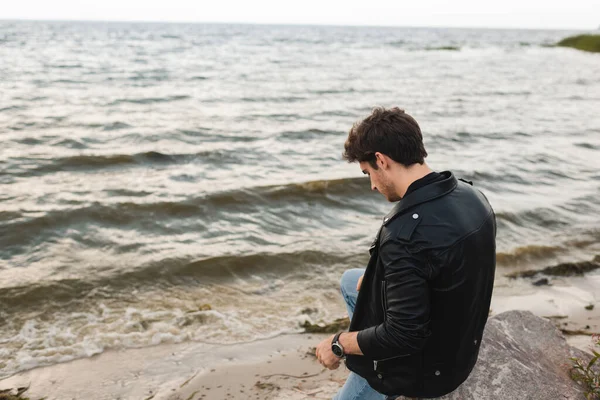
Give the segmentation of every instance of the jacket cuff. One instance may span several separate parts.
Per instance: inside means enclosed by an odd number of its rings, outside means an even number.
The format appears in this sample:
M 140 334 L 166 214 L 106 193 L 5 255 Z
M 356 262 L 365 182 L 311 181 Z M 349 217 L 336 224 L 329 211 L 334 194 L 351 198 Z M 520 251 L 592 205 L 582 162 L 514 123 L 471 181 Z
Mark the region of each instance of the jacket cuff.
M 357 342 L 360 349 L 364 356 L 374 359 L 380 357 L 378 354 L 378 342 L 376 338 L 376 331 L 377 325 L 369 328 L 359 331 L 357 335 Z

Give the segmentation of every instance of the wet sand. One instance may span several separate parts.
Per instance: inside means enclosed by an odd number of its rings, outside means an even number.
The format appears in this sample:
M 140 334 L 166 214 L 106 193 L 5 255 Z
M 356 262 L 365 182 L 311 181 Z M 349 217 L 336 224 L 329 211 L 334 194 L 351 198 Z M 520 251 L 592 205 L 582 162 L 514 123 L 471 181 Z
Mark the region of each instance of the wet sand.
M 168 398 L 169 400 L 210 399 L 331 399 L 343 384 L 349 372 L 342 363 L 337 370 L 327 370 L 318 363 L 310 346 L 301 345 L 294 350 L 271 354 L 262 360 L 251 363 L 243 363 L 230 365 L 222 364 L 214 369 L 194 377 L 189 382 Z
M 343 366 L 335 371 L 326 370 L 317 362 L 312 348 L 328 335 L 318 334 L 293 334 L 232 346 L 219 346 L 196 343 L 187 343 L 107 352 L 93 357 L 26 371 L 0 381 L 0 389 L 31 386 L 27 394 L 32 400 L 44 397 L 48 400 L 81 399 L 110 400 L 119 399 L 188 399 L 297 398 L 305 392 L 315 394 L 314 390 L 321 389 L 328 395 L 337 391 L 348 373 Z
M 175 400 L 222 399 L 330 399 L 343 384 L 349 371 L 342 365 L 335 371 L 326 370 L 314 358 L 314 348 L 322 339 L 331 335 L 317 334 L 290 334 L 248 343 L 227 346 L 188 342 L 136 349 L 109 351 L 93 357 L 23 372 L 0 382 L 0 389 L 31 385 L 28 395 L 34 400 L 45 396 L 47 400 L 70 399 L 157 399 Z M 552 278 L 549 286 L 533 286 L 529 280 L 521 279 L 512 282 L 499 277 L 492 302 L 492 316 L 513 309 L 524 309 L 552 320 L 559 328 L 574 332 L 585 332 L 587 335 L 566 335 L 567 342 L 587 352 L 592 344 L 589 334 L 600 333 L 600 273 L 593 273 L 582 277 Z M 595 306 L 591 310 L 586 309 L 591 303 Z

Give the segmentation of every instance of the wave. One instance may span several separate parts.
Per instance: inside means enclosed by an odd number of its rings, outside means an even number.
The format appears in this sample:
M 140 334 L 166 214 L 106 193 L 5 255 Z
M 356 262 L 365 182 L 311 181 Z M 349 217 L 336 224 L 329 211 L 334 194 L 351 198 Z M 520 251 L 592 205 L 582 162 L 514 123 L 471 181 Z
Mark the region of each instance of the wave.
M 47 84 L 83 84 L 89 84 L 89 82 L 87 81 L 81 80 L 63 79 L 60 79 L 56 80 L 48 81 Z
M 321 266 L 329 266 L 337 264 L 347 264 L 359 258 L 362 263 L 366 262 L 367 254 L 352 254 L 343 256 L 316 251 L 304 250 L 304 251 L 285 253 L 263 253 L 238 256 L 221 256 L 202 259 L 174 258 L 159 260 L 130 271 L 90 280 L 72 279 L 65 279 L 51 282 L 43 281 L 26 286 L 0 288 L 0 309 L 9 314 L 25 309 L 29 309 L 36 304 L 43 303 L 64 304 L 73 301 L 87 301 L 125 296 L 134 291 L 152 288 L 196 284 L 223 283 L 233 279 L 248 278 L 258 274 L 263 277 L 270 273 L 288 276 L 292 273 L 298 273 L 303 280 L 308 274 L 306 270 Z
M 14 131 L 20 131 L 28 129 L 38 128 L 42 129 L 47 127 L 47 125 L 41 124 L 35 123 L 37 122 L 33 122 L 29 121 L 31 122 L 17 122 L 16 124 L 7 126 L 9 127 L 7 128 Z
M 508 91 L 497 90 L 495 91 L 487 91 L 478 93 L 478 95 L 483 96 L 528 96 L 534 94 L 530 91 L 524 90 Z
M 426 47 L 421 50 L 430 51 L 459 51 L 462 49 L 458 46 L 452 46 L 448 45 L 448 46 Z
M 0 211 L 0 222 L 4 221 L 8 221 L 22 217 L 21 216 L 21 214 L 17 212 L 5 211 Z
M 62 147 L 64 147 L 74 149 L 86 149 L 87 147 L 85 144 L 77 140 L 71 139 L 64 139 L 51 143 L 51 146 Z
M 245 102 L 268 102 L 283 103 L 287 103 L 303 101 L 308 99 L 305 97 L 293 96 L 285 96 L 281 97 L 244 97 L 239 100 Z
M 242 162 L 241 155 L 237 155 L 230 152 L 217 150 L 194 153 L 182 154 L 167 154 L 155 151 L 151 151 L 134 154 L 100 155 L 81 155 L 52 159 L 23 159 L 29 164 L 33 161 L 37 161 L 38 165 L 32 169 L 28 169 L 11 171 L 8 167 L 2 172 L 8 175 L 21 176 L 30 176 L 34 174 L 40 175 L 64 171 L 88 171 L 109 168 L 127 166 L 178 163 L 190 162 L 200 160 L 204 162 L 221 164 L 227 162 L 234 162 L 238 163 Z M 74 148 L 84 148 L 86 147 L 82 142 L 67 140 L 52 145 Z M 30 144 L 38 144 L 35 141 Z
M 391 41 L 386 43 L 387 46 L 399 48 L 405 48 L 411 51 L 461 51 L 461 46 L 448 45 L 436 46 L 416 47 L 414 43 L 410 43 L 403 40 L 397 40 L 395 41 Z
M 406 41 L 402 40 L 397 40 L 395 41 L 387 42 L 386 45 L 394 47 L 404 47 L 407 43 Z
M 192 97 L 185 95 L 176 95 L 174 96 L 170 96 L 154 98 L 142 98 L 122 99 L 118 99 L 114 101 L 107 104 L 109 106 L 113 106 L 123 104 L 148 104 L 168 102 L 178 101 L 188 99 Z
M 66 69 L 77 69 L 85 67 L 83 65 L 83 64 L 78 63 L 76 64 L 47 64 L 43 67 L 46 68 Z
M 178 129 L 177 132 L 185 136 L 197 138 L 202 138 L 202 143 L 211 142 L 226 142 L 230 143 L 243 142 L 251 142 L 261 140 L 263 139 L 259 136 L 249 136 L 231 135 L 227 135 L 219 134 L 214 132 L 209 128 L 199 128 L 197 129 Z
M 530 245 L 527 246 L 519 247 L 509 253 L 498 252 L 496 258 L 498 264 L 509 266 L 516 266 L 536 260 L 542 260 L 546 258 L 551 258 L 563 252 L 567 252 L 565 248 L 558 246 Z
M 15 139 L 14 142 L 21 144 L 30 145 L 35 145 L 42 144 L 45 142 L 42 140 L 37 138 L 29 137 L 24 137 L 26 138 Z
M 587 149 L 594 150 L 600 150 L 600 144 L 597 145 L 589 143 L 583 142 L 579 143 L 574 143 L 575 146 Z
M 0 109 L 0 113 L 8 111 L 19 111 L 24 110 L 28 107 L 22 106 L 9 106 L 1 108 Z
M 104 131 L 110 131 L 131 128 L 132 126 L 125 123 L 119 121 L 115 121 L 115 122 L 108 124 L 104 125 L 103 128 Z
M 337 135 L 341 135 L 345 133 L 341 131 L 333 131 L 317 129 L 307 129 L 309 130 L 291 131 L 285 131 L 280 133 L 279 136 L 282 138 L 288 139 L 303 140 L 316 138 L 320 138 L 324 136 L 330 135 L 334 136 Z
M 222 212 L 225 218 L 228 213 L 256 213 L 267 209 L 274 213 L 281 212 L 300 203 L 318 204 L 340 210 L 347 208 L 357 209 L 372 204 L 367 200 L 371 195 L 374 199 L 377 195 L 370 190 L 368 178 L 362 177 L 312 181 L 279 185 L 260 186 L 210 193 L 177 201 L 141 202 L 122 202 L 114 204 L 104 204 L 96 202 L 83 207 L 52 210 L 40 216 L 28 217 L 27 210 L 5 216 L 5 224 L 0 227 L 0 238 L 0 246 L 20 246 L 30 241 L 45 230 L 58 231 L 75 223 L 90 223 L 104 226 L 145 223 L 145 230 L 149 224 L 160 231 L 163 224 L 173 223 L 172 218 L 185 218 L 192 217 L 202 224 L 202 218 L 207 216 L 214 217 Z M 590 196 L 578 199 L 574 204 L 568 203 L 562 208 L 535 208 L 514 213 L 499 211 L 496 215 L 499 230 L 510 232 L 520 229 L 562 229 L 572 225 L 571 211 L 570 207 L 581 207 L 580 203 L 588 203 L 594 199 Z M 140 153 L 137 159 L 131 156 L 69 158 L 63 161 L 63 165 L 79 168 L 97 164 L 101 166 L 140 162 L 173 162 L 172 158 L 161 153 Z M 514 255 L 500 254 L 501 262 L 514 262 L 522 258 L 531 257 L 534 252 L 554 251 L 559 249 L 539 248 L 532 247 L 525 249 L 517 250 Z M 482 187 L 475 177 L 466 175 L 467 180 L 473 180 L 476 186 Z M 489 186 L 498 185 L 498 181 L 491 179 Z M 153 216 L 152 220 L 148 220 L 149 215 Z M 142 195 L 130 197 L 147 197 Z M 509 176 L 504 178 L 513 181 Z
M 305 118 L 305 116 L 299 114 L 293 113 L 275 113 L 273 114 L 248 114 L 239 116 L 235 118 L 238 121 L 242 121 L 264 119 L 278 121 L 283 122 L 292 121 L 300 119 Z
M 566 228 L 573 222 L 566 215 L 562 215 L 553 209 L 547 208 L 537 208 L 530 210 L 522 211 L 517 213 L 505 212 L 497 212 L 496 216 L 500 230 L 500 225 L 505 224 L 512 224 L 521 227 L 535 227 L 542 226 L 547 229 L 550 228 Z
M 356 92 L 356 90 L 352 88 L 349 88 L 345 89 L 335 89 L 317 90 L 313 90 L 309 91 L 309 93 L 318 94 L 316 95 L 333 94 L 337 94 L 352 93 Z
M 127 164 L 156 163 L 165 162 L 173 162 L 176 157 L 159 152 L 151 151 L 132 155 L 121 154 L 123 155 L 110 155 L 104 156 L 86 155 L 72 156 L 63 158 L 55 159 L 52 164 L 39 167 L 36 170 L 40 172 L 51 172 L 64 170 L 83 169 L 88 169 L 98 167 L 117 166 Z
M 286 43 L 303 44 L 308 44 L 313 45 L 324 44 L 328 43 L 328 41 L 323 39 L 316 39 L 297 37 L 282 37 L 278 38 L 275 38 L 271 40 L 274 42 Z
M 479 186 L 484 187 L 490 187 L 492 188 L 497 187 L 498 184 L 505 183 L 511 186 L 516 185 L 523 185 L 528 186 L 531 184 L 521 175 L 508 172 L 498 173 L 487 171 L 465 171 L 459 173 L 455 172 L 456 176 L 474 183 L 475 187 Z
M 127 79 L 130 81 L 136 82 L 149 81 L 147 82 L 152 82 L 152 84 L 145 84 L 147 85 L 141 84 L 134 85 L 132 86 L 144 87 L 151 86 L 156 82 L 160 82 L 165 81 L 170 79 L 168 73 L 164 73 L 161 75 L 147 75 L 143 73 L 140 73 L 140 74 L 132 76 Z
M 264 206 L 292 206 L 298 202 L 319 202 L 325 204 L 334 203 L 336 208 L 355 207 L 347 198 L 351 195 L 357 199 L 357 195 L 371 194 L 366 177 L 329 180 L 323 180 L 292 184 L 257 187 L 219 192 L 177 202 L 160 202 L 144 203 L 126 202 L 110 205 L 96 203 L 83 207 L 49 211 L 40 217 L 28 217 L 24 213 L 5 215 L 8 219 L 4 225 L 0 225 L 0 248 L 4 248 L 7 256 L 11 253 L 11 246 L 25 246 L 48 231 L 50 235 L 57 235 L 65 228 L 77 223 L 91 223 L 104 226 L 108 225 L 122 226 L 126 224 L 144 224 L 144 230 L 151 229 L 149 224 L 160 231 L 162 223 L 170 223 L 169 218 L 178 218 L 212 216 L 219 212 L 238 211 L 245 209 L 248 213 Z
M 364 177 L 355 177 L 353 178 L 344 178 L 328 180 L 320 180 L 289 184 L 258 187 L 240 191 L 238 190 L 220 193 L 206 197 L 209 202 L 220 205 L 239 204 L 240 200 L 245 203 L 247 199 L 269 201 L 279 201 L 283 200 L 288 201 L 302 201 L 324 199 L 324 196 L 343 196 L 351 194 L 368 193 L 369 187 L 368 180 Z
M 339 110 L 325 110 L 327 111 L 323 111 L 313 114 L 315 116 L 328 116 L 326 117 L 335 116 L 348 117 L 352 118 L 356 118 L 358 117 L 355 113 L 347 111 Z

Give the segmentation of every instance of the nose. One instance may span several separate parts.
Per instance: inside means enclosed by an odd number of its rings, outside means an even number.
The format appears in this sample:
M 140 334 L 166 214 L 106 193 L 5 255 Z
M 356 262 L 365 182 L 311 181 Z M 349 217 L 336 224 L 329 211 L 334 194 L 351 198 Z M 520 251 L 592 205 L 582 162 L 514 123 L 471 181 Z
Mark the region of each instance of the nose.
M 376 186 L 372 185 L 372 190 L 375 191 L 377 190 Z

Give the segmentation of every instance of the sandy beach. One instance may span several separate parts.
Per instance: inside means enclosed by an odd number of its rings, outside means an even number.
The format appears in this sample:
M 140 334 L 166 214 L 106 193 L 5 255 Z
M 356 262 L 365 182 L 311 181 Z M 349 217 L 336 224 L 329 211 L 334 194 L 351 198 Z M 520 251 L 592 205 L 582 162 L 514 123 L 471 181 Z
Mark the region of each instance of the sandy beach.
M 330 398 L 344 382 L 347 372 L 343 366 L 334 371 L 326 370 L 317 362 L 312 349 L 317 342 L 330 335 L 295 334 L 233 346 L 209 346 L 197 343 L 158 346 L 151 348 L 107 352 L 95 357 L 27 371 L 0 382 L 0 388 L 31 386 L 28 394 L 33 399 L 44 397 L 48 400 L 57 399 L 170 399 L 271 399 Z
M 314 358 L 314 347 L 328 334 L 287 334 L 268 339 L 228 346 L 190 342 L 136 349 L 109 351 L 94 357 L 26 371 L 0 382 L 0 389 L 31 385 L 28 394 L 33 400 L 46 396 L 46 400 L 61 399 L 156 399 L 174 400 L 223 399 L 330 399 L 343 384 L 349 371 L 342 365 L 337 370 L 331 371 L 323 368 Z M 595 272 L 582 277 L 555 278 L 549 286 L 534 287 L 528 280 L 506 280 L 501 276 L 492 303 L 492 316 L 513 309 L 529 310 L 538 316 L 550 318 L 560 329 L 590 333 L 600 333 L 600 306 L 589 310 L 584 307 L 589 304 L 598 304 L 598 293 L 594 288 L 600 287 L 600 273 Z M 591 344 L 590 335 L 566 335 L 567 341 L 575 347 L 588 351 Z

